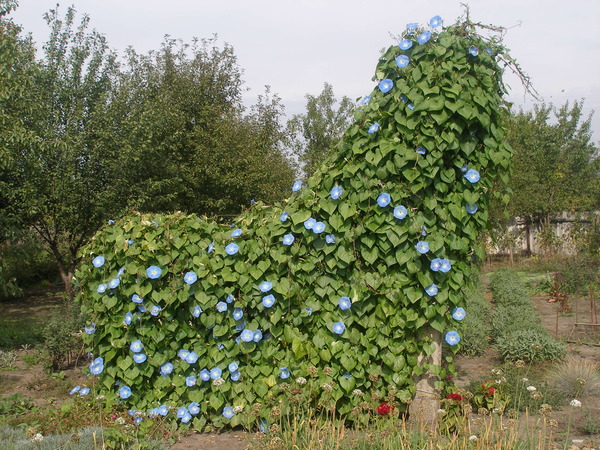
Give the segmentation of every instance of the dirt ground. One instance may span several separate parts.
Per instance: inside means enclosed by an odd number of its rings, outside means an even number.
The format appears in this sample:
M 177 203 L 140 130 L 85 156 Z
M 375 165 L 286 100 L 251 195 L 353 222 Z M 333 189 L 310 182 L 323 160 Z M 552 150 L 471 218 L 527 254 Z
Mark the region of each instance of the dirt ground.
M 560 312 L 558 303 L 550 303 L 547 296 L 535 296 L 533 301 L 542 318 L 542 323 L 551 335 L 563 340 L 567 340 L 568 355 L 600 364 L 600 327 L 587 325 L 590 321 L 590 298 L 569 299 L 573 311 L 567 314 Z M 81 368 L 74 368 L 66 371 L 58 376 L 49 377 L 41 364 L 27 364 L 25 355 L 30 354 L 34 355 L 37 350 L 28 349 L 19 351 L 19 359 L 12 370 L 0 370 L 0 395 L 7 395 L 21 393 L 38 405 L 59 404 L 68 398 L 68 393 L 72 386 L 84 382 L 86 377 L 81 372 Z M 192 449 L 223 450 L 240 450 L 250 448 L 260 448 L 260 436 L 239 430 L 216 434 L 205 434 L 191 433 L 183 437 L 172 448 L 176 450 Z M 23 317 L 46 316 L 63 301 L 58 290 L 39 289 L 29 292 L 26 298 L 10 302 L 1 302 L 0 307 L 4 317 Z M 492 368 L 502 364 L 495 350 L 491 349 L 485 355 L 478 357 L 458 357 L 457 362 L 458 375 L 456 379 L 457 384 L 464 386 L 469 384 L 470 380 L 483 378 L 489 375 Z M 557 432 L 563 431 L 567 422 L 568 411 L 554 411 L 551 416 L 561 424 Z M 574 436 L 600 449 L 600 437 L 596 436 L 596 442 L 590 441 L 589 436 Z M 587 405 L 592 413 L 600 417 L 600 404 Z M 583 420 L 583 411 L 578 411 L 572 420 Z

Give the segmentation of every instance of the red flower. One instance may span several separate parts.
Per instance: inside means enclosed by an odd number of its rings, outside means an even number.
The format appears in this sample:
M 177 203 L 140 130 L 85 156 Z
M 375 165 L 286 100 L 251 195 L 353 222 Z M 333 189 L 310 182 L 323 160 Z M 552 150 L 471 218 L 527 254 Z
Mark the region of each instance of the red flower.
M 454 394 L 449 394 L 445 397 L 448 399 L 455 400 L 455 401 L 459 401 L 463 400 L 463 398 L 460 394 L 452 393 Z
M 378 414 L 383 415 L 387 415 L 391 413 L 394 409 L 395 408 L 386 402 L 383 402 L 378 406 L 376 410 Z
M 496 390 L 495 388 L 489 388 L 487 393 L 486 396 L 489 397 L 493 396 Z

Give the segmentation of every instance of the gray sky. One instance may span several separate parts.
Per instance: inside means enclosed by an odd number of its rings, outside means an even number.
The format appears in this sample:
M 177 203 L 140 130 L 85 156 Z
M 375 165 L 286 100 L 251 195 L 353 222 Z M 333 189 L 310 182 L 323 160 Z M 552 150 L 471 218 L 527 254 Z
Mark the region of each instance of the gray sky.
M 111 47 L 121 51 L 131 44 L 139 53 L 158 49 L 166 34 L 189 42 L 192 37 L 207 38 L 218 33 L 219 40 L 233 45 L 249 91 L 244 100 L 250 105 L 268 84 L 282 99 L 288 116 L 304 111 L 305 93 L 320 94 L 324 82 L 332 83 L 336 96 L 346 95 L 353 99 L 370 92 L 374 84 L 371 80 L 380 50 L 397 42 L 389 35 L 399 35 L 409 22 L 427 23 L 432 16 L 440 15 L 449 26 L 464 12 L 458 0 L 383 1 L 369 0 L 170 0 L 72 0 L 61 5 L 63 12 L 69 4 L 74 4 L 78 12 L 89 14 L 92 28 L 106 35 Z M 514 57 L 531 77 L 534 85 L 545 101 L 561 105 L 567 100 L 585 99 L 585 113 L 596 110 L 593 121 L 594 141 L 600 140 L 600 25 L 600 0 L 462 0 L 470 5 L 471 20 L 509 28 L 504 41 Z M 48 29 L 41 15 L 56 4 L 56 0 L 20 0 L 20 6 L 13 15 L 15 22 L 24 26 L 39 44 L 47 39 Z M 517 106 L 532 107 L 533 99 L 526 97 L 518 79 L 508 73 L 504 80 L 511 88 L 510 100 Z

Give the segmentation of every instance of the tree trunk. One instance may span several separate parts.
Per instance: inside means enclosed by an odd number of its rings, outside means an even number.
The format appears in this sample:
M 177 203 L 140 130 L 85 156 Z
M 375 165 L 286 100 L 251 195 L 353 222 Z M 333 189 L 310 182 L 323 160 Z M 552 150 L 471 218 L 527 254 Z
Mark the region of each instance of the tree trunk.
M 435 382 L 439 381 L 439 377 L 428 371 L 422 375 L 415 377 L 416 391 L 415 397 L 409 407 L 410 416 L 410 420 L 419 423 L 434 423 L 437 417 L 437 412 L 440 407 L 440 397 L 439 393 L 435 388 Z M 419 341 L 429 337 L 435 345 L 434 351 L 428 358 L 421 354 L 418 359 L 419 366 L 426 364 L 432 364 L 440 367 L 442 356 L 441 352 L 442 344 L 442 334 L 430 327 L 426 327 L 424 331 L 419 334 Z

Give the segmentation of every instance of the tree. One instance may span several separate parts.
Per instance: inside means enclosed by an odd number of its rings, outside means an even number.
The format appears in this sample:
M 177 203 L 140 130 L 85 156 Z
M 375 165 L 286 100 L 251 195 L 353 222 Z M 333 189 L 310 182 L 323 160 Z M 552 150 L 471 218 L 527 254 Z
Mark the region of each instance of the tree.
M 53 255 L 66 289 L 70 294 L 72 274 L 78 261 L 78 252 L 83 243 L 110 217 L 123 209 L 124 204 L 111 182 L 119 170 L 115 163 L 118 149 L 106 141 L 108 134 L 103 132 L 106 110 L 117 69 L 116 54 L 109 50 L 105 37 L 94 31 L 88 32 L 89 18 L 84 15 L 78 27 L 74 28 L 75 10 L 69 7 L 63 21 L 56 8 L 44 16 L 51 29 L 51 35 L 44 48 L 44 57 L 36 66 L 31 85 L 25 93 L 30 109 L 20 115 L 23 125 L 34 138 L 11 147 L 12 165 L 8 179 L 11 213 L 36 230 Z
M 209 215 L 237 213 L 254 198 L 269 201 L 280 200 L 284 195 L 283 185 L 288 191 L 294 177 L 291 164 L 282 153 L 282 132 L 279 125 L 283 110 L 279 99 L 268 92 L 248 114 L 243 115 L 241 71 L 231 45 L 219 47 L 216 39 L 194 40 L 191 45 L 167 37 L 160 50 L 142 56 L 130 48 L 127 53 L 127 66 L 121 78 L 119 94 L 112 106 L 122 111 L 123 119 L 115 124 L 115 132 L 119 137 L 125 158 L 122 164 L 131 182 L 132 203 L 139 211 L 150 212 L 183 211 Z
M 302 163 L 305 176 L 312 175 L 332 148 L 340 139 L 343 133 L 352 121 L 353 103 L 347 96 L 338 101 L 334 95 L 332 86 L 325 82 L 323 91 L 317 96 L 306 94 L 307 103 L 306 108 L 306 113 L 294 115 L 287 125 L 290 136 L 289 145 Z
M 577 212 L 596 209 L 600 206 L 599 163 L 597 156 L 598 149 L 591 140 L 591 115 L 584 119 L 582 115 L 583 101 L 575 101 L 571 106 L 568 102 L 559 108 L 544 104 L 536 105 L 533 111 L 528 112 L 520 111 L 509 118 L 509 130 L 508 141 L 514 150 L 512 178 L 510 184 L 513 194 L 508 208 L 510 215 L 525 217 L 529 226 L 533 221 L 540 220 L 548 226 L 551 215 L 564 211 Z

